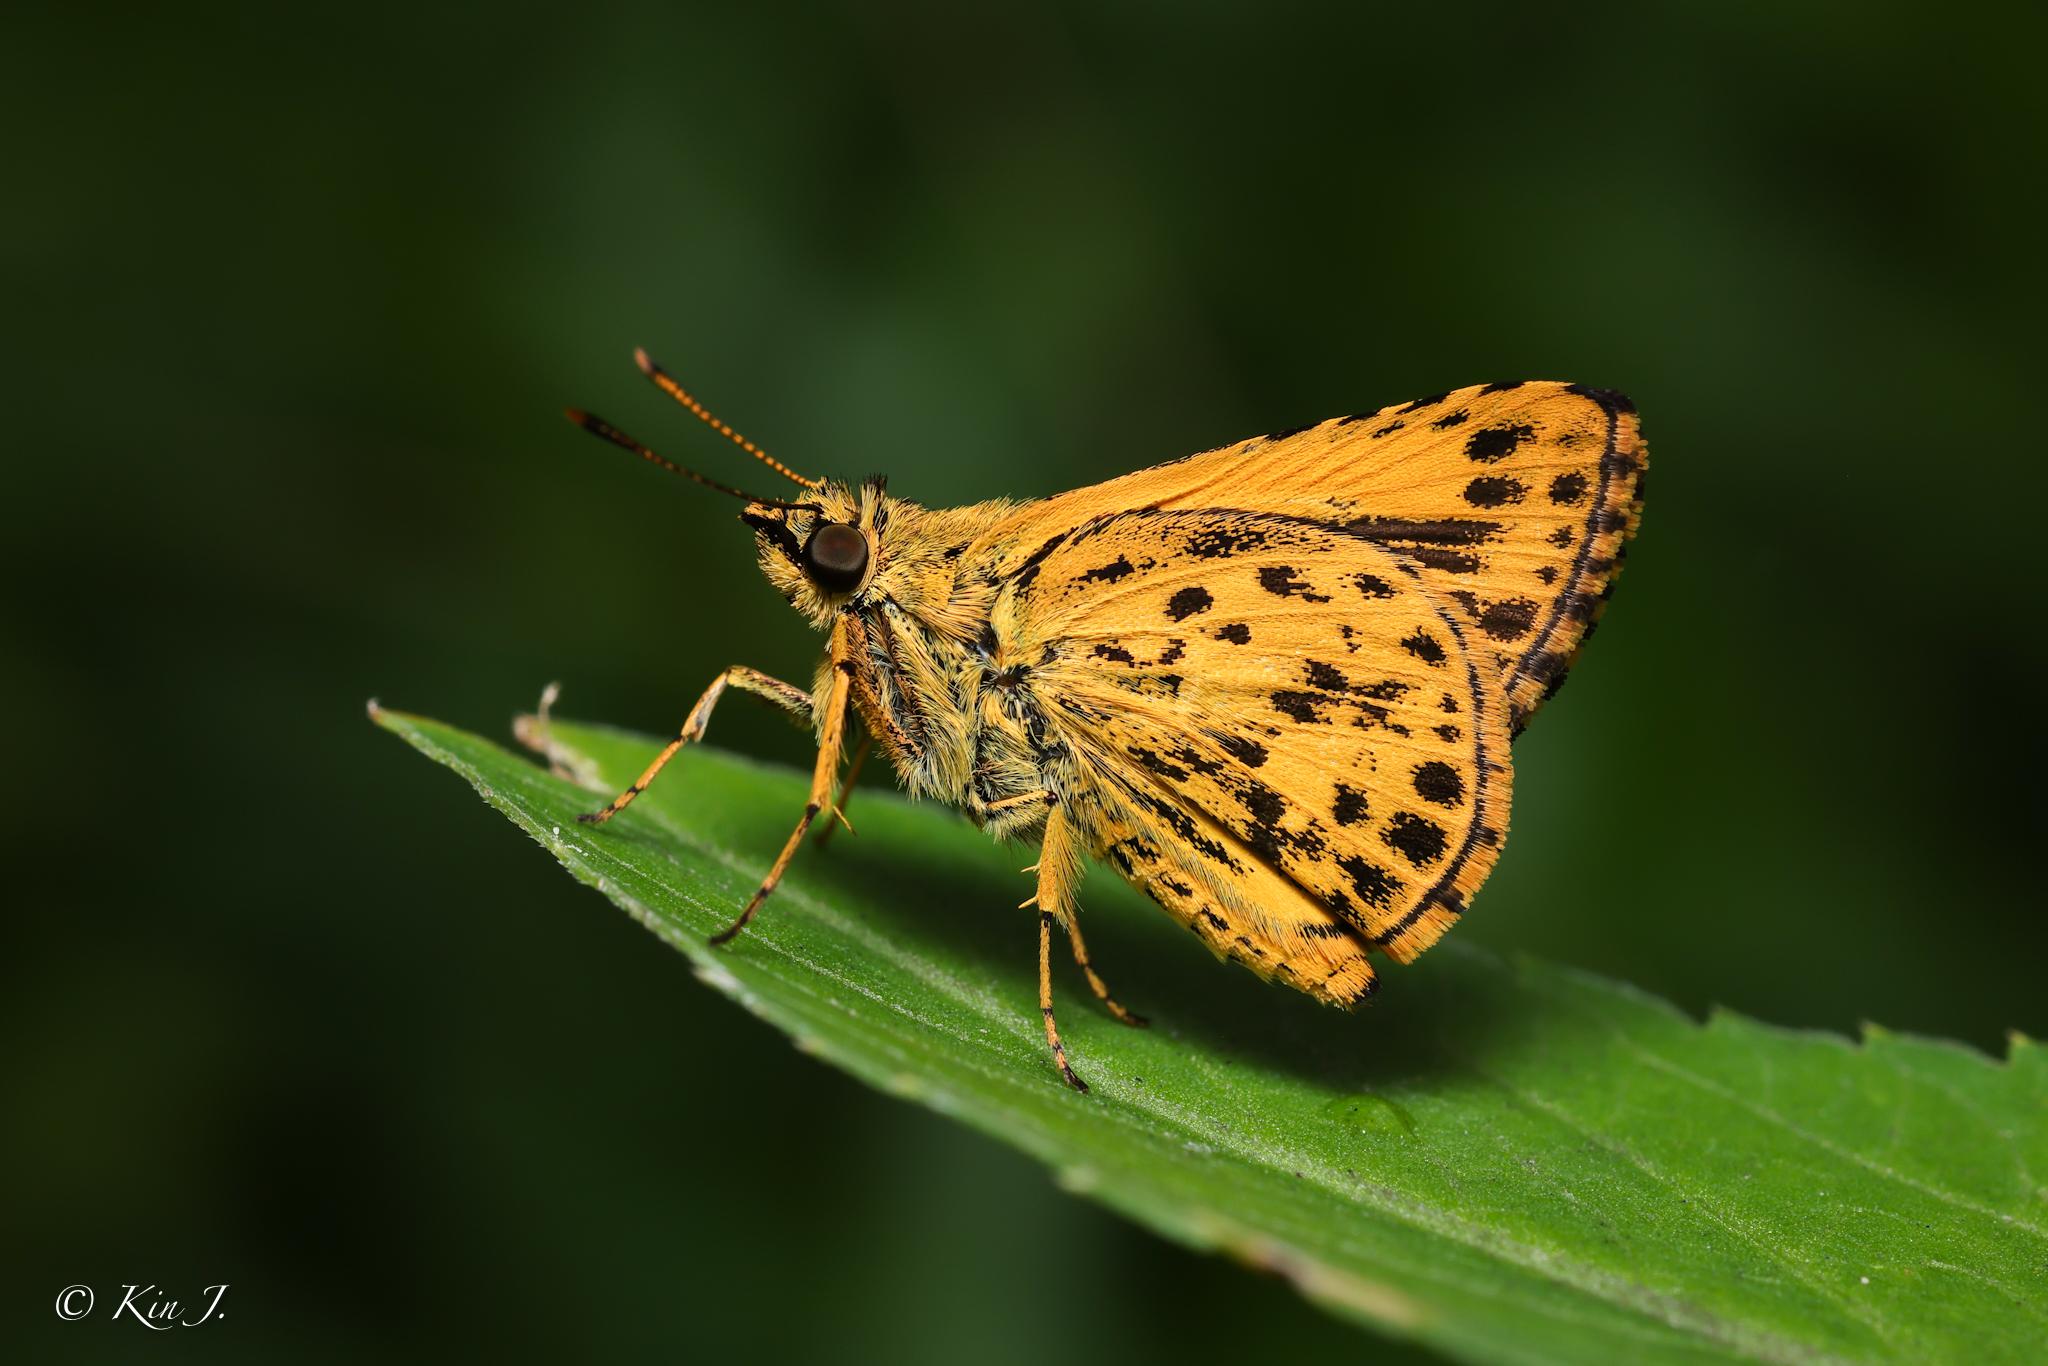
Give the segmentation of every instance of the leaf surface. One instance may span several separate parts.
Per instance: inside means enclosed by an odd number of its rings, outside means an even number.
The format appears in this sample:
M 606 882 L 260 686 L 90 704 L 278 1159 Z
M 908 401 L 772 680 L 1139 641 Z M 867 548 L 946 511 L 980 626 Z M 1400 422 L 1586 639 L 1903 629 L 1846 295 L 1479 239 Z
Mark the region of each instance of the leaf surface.
M 825 1060 L 1014 1145 L 1051 1165 L 1061 1181 L 1170 1237 L 1278 1271 L 1332 1311 L 1476 1361 L 2038 1361 L 2048 1340 L 2048 1071 L 2040 1046 L 2016 1037 L 2008 1060 L 1871 1028 L 1860 1043 L 1716 1014 L 1703 1025 L 1631 988 L 1533 960 L 1502 961 L 1454 937 L 1390 979 L 1372 1006 L 1353 1014 L 1326 1009 L 1218 963 L 1106 870 L 1092 870 L 1081 897 L 1092 955 L 1122 999 L 1154 1018 L 1152 1030 L 1128 1030 L 1100 1011 L 1071 967 L 1058 970 L 1061 1030 L 1092 1094 L 1071 1093 L 1049 1065 L 1036 1009 L 1035 916 L 1013 908 L 1031 889 L 1028 850 L 998 848 L 953 813 L 864 788 L 850 809 L 860 834 L 805 853 L 750 930 L 728 949 L 704 943 L 740 907 L 803 805 L 804 777 L 701 747 L 685 753 L 629 812 L 599 830 L 573 820 L 633 777 L 660 742 L 607 729 L 554 722 L 549 732 L 556 769 L 441 723 L 373 707 L 373 719 L 464 778 L 565 867 L 687 955 L 700 976 Z

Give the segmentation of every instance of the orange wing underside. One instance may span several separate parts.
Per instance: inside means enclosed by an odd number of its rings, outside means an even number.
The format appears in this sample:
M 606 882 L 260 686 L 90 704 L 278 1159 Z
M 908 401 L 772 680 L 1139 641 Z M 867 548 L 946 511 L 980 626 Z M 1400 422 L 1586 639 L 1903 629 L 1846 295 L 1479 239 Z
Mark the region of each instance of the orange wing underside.
M 1039 536 L 1129 509 L 1240 509 L 1299 517 L 1377 541 L 1408 560 L 1427 587 L 1454 606 L 1479 640 L 1492 651 L 1517 731 L 1558 687 L 1604 607 L 1639 519 L 1647 456 L 1633 404 L 1614 392 L 1555 382 L 1482 385 L 1233 444 L 1021 508 L 992 534 L 1013 538 L 1020 556 L 1041 544 Z
M 1506 706 L 1489 657 L 1477 651 L 1454 611 L 1423 587 L 1400 556 L 1370 540 L 1298 518 L 1243 512 L 1134 510 L 1090 521 L 1013 579 L 992 616 L 1003 669 L 1016 668 L 1081 780 L 1061 795 L 1068 814 L 1099 854 L 1217 950 L 1324 999 L 1350 1001 L 1371 988 L 1367 947 L 1409 960 L 1450 926 L 1499 854 L 1509 806 Z
M 1033 675 L 1094 791 L 1080 822 L 1095 852 L 1217 951 L 1322 999 L 1348 1005 L 1373 990 L 1368 948 L 1408 962 L 1452 926 L 1497 859 L 1506 834 L 1511 786 L 1508 740 L 1557 688 L 1603 608 L 1639 515 L 1646 455 L 1632 405 L 1615 394 L 1558 383 L 1480 386 L 1238 443 L 1020 508 L 985 535 L 979 549 L 997 568 L 996 636 Z

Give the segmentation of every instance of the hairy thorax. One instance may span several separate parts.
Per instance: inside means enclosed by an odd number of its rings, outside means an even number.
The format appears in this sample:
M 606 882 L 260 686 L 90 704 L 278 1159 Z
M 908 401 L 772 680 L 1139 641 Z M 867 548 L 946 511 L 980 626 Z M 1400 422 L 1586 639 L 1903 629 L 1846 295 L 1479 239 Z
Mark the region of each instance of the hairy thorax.
M 1065 788 L 1064 747 L 1050 736 L 1044 704 L 1034 691 L 1029 664 L 1008 660 L 1002 644 L 986 626 L 966 643 L 934 630 L 893 601 L 881 600 L 849 613 L 845 621 L 854 639 L 853 700 L 869 732 L 914 796 L 935 798 L 961 807 L 976 823 L 999 837 L 1034 837 L 1043 826 L 1051 795 Z

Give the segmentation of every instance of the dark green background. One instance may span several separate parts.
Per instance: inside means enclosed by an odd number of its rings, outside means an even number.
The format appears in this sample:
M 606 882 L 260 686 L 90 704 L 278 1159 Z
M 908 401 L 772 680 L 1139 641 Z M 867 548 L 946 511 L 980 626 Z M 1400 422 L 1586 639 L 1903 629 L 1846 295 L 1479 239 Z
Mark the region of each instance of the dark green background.
M 739 427 L 804 470 L 891 473 L 895 491 L 935 503 L 1047 493 L 1242 436 L 1494 378 L 1559 377 L 1626 389 L 1642 404 L 1655 470 L 1644 531 L 1602 635 L 1519 749 L 1514 840 L 1462 936 L 1608 972 L 1683 1003 L 1844 1030 L 1866 1018 L 1997 1048 L 2006 1027 L 2048 1031 L 2040 968 L 2042 483 L 2039 21 L 1852 6 L 1350 8 L 1079 5 L 970 22 L 941 5 L 806 8 L 358 7 L 321 13 L 206 7 L 5 20 L 7 486 L 8 911 L 0 921 L 0 1337 L 37 1359 L 137 1360 L 136 1328 L 103 1321 L 120 1282 L 233 1283 L 226 1323 L 146 1344 L 195 1361 L 855 1357 L 1004 1362 L 1238 1359 L 1274 1347 L 1330 1359 L 1385 1351 L 1246 1272 L 1169 1248 L 1064 1194 L 1024 1159 L 831 1073 L 690 980 L 681 960 L 556 870 L 498 817 L 362 719 L 369 696 L 497 733 L 555 677 L 569 713 L 664 731 L 728 662 L 806 679 L 818 644 L 760 580 L 730 503 L 650 473 L 563 425 L 559 407 L 584 403 L 714 473 L 768 482 L 642 383 L 627 356 L 644 343 Z M 801 762 L 803 737 L 737 702 L 719 718 L 720 743 Z M 73 1281 L 101 1289 L 101 1314 L 61 1326 L 51 1301 Z

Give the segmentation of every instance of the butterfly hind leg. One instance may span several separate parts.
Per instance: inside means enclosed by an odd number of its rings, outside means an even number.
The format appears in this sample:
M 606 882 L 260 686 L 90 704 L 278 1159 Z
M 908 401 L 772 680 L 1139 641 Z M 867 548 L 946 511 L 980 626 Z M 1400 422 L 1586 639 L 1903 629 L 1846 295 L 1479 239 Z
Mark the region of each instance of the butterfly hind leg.
M 1039 861 L 1031 871 L 1039 872 L 1039 889 L 1032 902 L 1055 916 L 1065 929 L 1076 964 L 1081 968 L 1093 993 L 1115 1019 L 1124 1024 L 1142 1029 L 1150 1023 L 1118 1002 L 1092 964 L 1078 922 L 1075 893 L 1082 874 L 1081 850 L 1075 838 L 1072 820 L 1061 806 L 1053 805 L 1048 814 Z
M 1083 867 L 1069 817 L 1055 804 L 1048 815 L 1037 866 L 1038 886 L 1035 896 L 1025 903 L 1039 908 L 1039 1002 L 1048 1042 L 1063 1078 L 1078 1091 L 1086 1092 L 1088 1088 L 1069 1063 L 1053 1011 L 1051 977 L 1051 943 L 1055 923 L 1065 927 L 1074 955 L 1092 990 L 1114 1017 L 1126 1024 L 1143 1028 L 1146 1021 L 1117 1002 L 1090 962 L 1075 917 L 1074 895 Z
M 1070 915 L 1064 922 L 1074 959 L 1081 968 L 1092 991 L 1113 1017 L 1125 1025 L 1137 1028 L 1149 1027 L 1149 1020 L 1119 1003 L 1110 992 L 1106 984 L 1091 964 L 1078 924 L 1078 919 Z
M 676 737 L 668 743 L 635 781 L 598 811 L 578 815 L 579 822 L 596 825 L 605 823 L 633 802 L 686 743 L 703 738 L 715 706 L 729 686 L 760 696 L 805 720 L 811 716 L 812 699 L 806 691 L 745 666 L 733 666 L 719 674 L 696 702 Z

